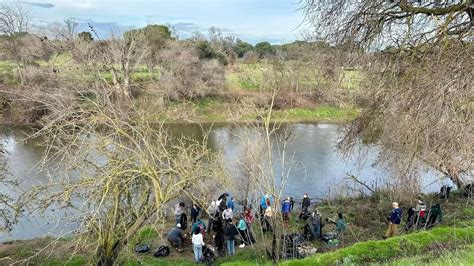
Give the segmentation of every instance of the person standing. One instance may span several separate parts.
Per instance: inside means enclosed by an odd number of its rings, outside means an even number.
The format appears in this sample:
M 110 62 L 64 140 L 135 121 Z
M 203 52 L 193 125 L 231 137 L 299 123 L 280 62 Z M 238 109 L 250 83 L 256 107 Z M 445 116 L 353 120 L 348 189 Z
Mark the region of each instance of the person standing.
M 177 225 L 178 224 L 181 222 L 181 217 L 184 212 L 185 205 L 184 202 L 180 202 L 180 203 L 176 205 L 174 213 L 175 217 L 175 221 Z
M 222 216 L 222 217 L 224 220 L 226 222 L 233 219 L 233 212 L 231 208 L 227 208 L 227 209 L 223 211 Z
M 205 238 L 205 233 L 206 235 L 207 230 L 206 226 L 202 220 L 198 218 L 196 222 L 192 225 L 191 232 L 192 233 L 198 230 L 198 228 L 201 234 L 202 234 L 203 238 Z
M 194 203 L 191 209 L 191 220 L 193 225 L 195 224 L 200 213 L 200 208 L 195 204 Z
M 446 198 L 449 198 L 450 194 L 450 191 L 453 189 L 454 185 L 454 184 L 450 176 L 447 176 L 446 179 L 446 183 L 445 181 L 446 187 Z
M 291 204 L 289 196 L 287 199 L 283 201 L 282 206 L 282 213 L 284 225 L 285 228 L 288 228 L 290 219 Z
M 398 235 L 398 225 L 400 224 L 401 220 L 402 213 L 397 202 L 393 202 L 392 205 L 392 210 L 388 218 L 389 222 L 388 228 L 386 233 L 383 238 L 387 238 L 392 237 Z
M 342 212 L 338 212 L 338 218 L 336 222 L 336 230 L 338 238 L 342 241 L 344 236 L 344 233 L 347 227 L 347 224 L 344 217 Z
M 268 206 L 267 203 L 267 199 L 269 199 L 269 197 L 266 193 L 264 196 L 263 195 L 260 201 L 260 207 L 259 205 L 260 211 L 260 218 L 263 218 L 264 216 L 264 214 Z
M 273 211 L 271 206 L 269 205 L 268 205 L 265 211 L 264 218 L 264 223 L 263 232 L 268 231 L 272 232 L 273 230 L 272 221 L 273 223 Z
M 227 208 L 229 208 L 234 212 L 235 205 L 234 204 L 234 200 L 232 196 L 231 198 L 227 204 Z
M 201 233 L 199 228 L 197 228 L 194 232 L 192 237 L 192 241 L 194 253 L 195 260 L 197 263 L 201 262 L 202 258 L 202 249 L 205 244 L 204 244 L 203 240 L 203 236 Z
M 227 223 L 224 228 L 224 239 L 226 240 L 227 248 L 227 255 L 230 256 L 234 255 L 235 253 L 235 240 L 236 236 L 238 233 L 237 229 L 233 223 L 231 222 L 229 223 Z
M 251 226 L 253 222 L 254 218 L 253 212 L 251 208 L 247 208 L 244 212 L 244 216 L 245 220 L 249 227 L 251 227 Z
M 321 232 L 322 218 L 320 213 L 317 209 L 315 213 L 314 211 L 311 215 L 311 220 L 310 218 L 313 237 L 316 239 L 321 238 Z
M 240 248 L 244 248 L 249 243 L 248 240 L 248 236 L 247 229 L 248 231 L 247 225 L 245 221 L 243 216 L 242 216 L 239 221 L 237 227 L 238 230 L 240 235 L 241 236 L 243 241 L 242 241 L 241 245 L 239 245 Z
M 292 212 L 294 208 L 295 201 L 293 197 L 290 197 L 290 212 Z
M 212 201 L 210 205 L 207 210 L 208 216 L 209 214 L 208 227 L 207 225 L 208 231 L 209 231 L 213 229 L 213 225 L 216 220 L 217 215 L 218 211 L 218 209 L 217 205 L 215 201 Z
M 302 212 L 306 212 L 307 211 L 311 204 L 311 202 L 306 192 L 303 197 L 302 206 Z

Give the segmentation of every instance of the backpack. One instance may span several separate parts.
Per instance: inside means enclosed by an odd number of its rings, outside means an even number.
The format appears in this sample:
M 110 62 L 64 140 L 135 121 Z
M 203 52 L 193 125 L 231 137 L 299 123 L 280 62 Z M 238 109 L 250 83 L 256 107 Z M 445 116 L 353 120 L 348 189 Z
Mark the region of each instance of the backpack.
M 137 254 L 146 253 L 150 251 L 151 246 L 149 244 L 145 244 L 143 245 L 137 246 L 135 250 L 135 251 Z
M 424 210 L 420 210 L 419 215 L 420 218 L 425 218 L 426 214 L 426 211 Z
M 153 256 L 156 257 L 165 257 L 169 255 L 170 253 L 170 248 L 167 246 L 161 246 L 154 252 Z

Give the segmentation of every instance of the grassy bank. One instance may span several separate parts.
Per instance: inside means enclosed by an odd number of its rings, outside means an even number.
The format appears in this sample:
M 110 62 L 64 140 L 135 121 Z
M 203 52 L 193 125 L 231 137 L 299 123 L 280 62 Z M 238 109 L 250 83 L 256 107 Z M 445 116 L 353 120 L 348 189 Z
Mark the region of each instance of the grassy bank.
M 441 203 L 444 213 L 442 223 L 432 229 L 406 232 L 401 230 L 401 236 L 385 240 L 381 238 L 386 229 L 385 216 L 390 210 L 390 198 L 382 193 L 373 197 L 363 197 L 354 199 L 346 198 L 323 203 L 317 206 L 324 218 L 333 218 L 338 211 L 344 211 L 349 226 L 339 247 L 330 248 L 321 242 L 317 241 L 310 243 L 319 250 L 316 255 L 300 260 L 283 261 L 281 265 L 333 265 L 337 264 L 354 265 L 365 264 L 388 265 L 409 265 L 418 264 L 451 265 L 471 265 L 474 260 L 472 253 L 474 249 L 474 210 L 469 200 L 456 193 L 449 201 L 440 200 L 434 195 L 427 195 L 424 200 L 430 205 L 436 203 Z M 13 242 L 0 246 L 0 264 L 23 260 L 31 264 L 54 265 L 84 265 L 92 255 L 92 250 L 77 249 L 72 239 L 64 239 L 56 240 L 47 238 L 28 241 Z M 148 254 L 136 255 L 133 249 L 138 244 L 149 243 L 155 248 L 166 243 L 165 236 L 159 234 L 160 228 L 144 227 L 130 243 L 129 247 L 121 253 L 119 260 L 122 265 L 194 265 L 192 250 L 190 243 L 186 244 L 184 252 L 180 253 L 173 250 L 169 257 L 158 259 Z M 251 248 L 237 249 L 236 255 L 232 257 L 217 258 L 216 265 L 272 265 L 266 256 L 262 240 L 257 233 L 257 244 Z M 297 232 L 302 229 L 293 214 L 290 228 L 290 232 Z M 334 230 L 334 225 L 327 224 L 322 231 L 327 232 Z M 164 234 L 171 227 L 171 223 L 163 227 Z M 212 244 L 212 239 L 208 236 L 204 241 Z M 400 228 L 404 227 L 404 220 Z M 258 224 L 254 229 L 258 231 Z
M 197 123 L 213 123 L 236 122 L 252 122 L 260 120 L 264 110 L 252 108 L 243 104 L 228 102 L 223 102 L 217 99 L 209 98 L 205 98 L 197 101 L 179 102 L 172 103 L 167 109 L 161 109 L 157 107 L 155 111 L 149 113 L 148 120 L 152 122 L 158 122 L 162 121 L 182 123 L 190 122 Z M 272 116 L 273 122 L 321 122 L 344 123 L 352 120 L 357 117 L 358 113 L 357 109 L 353 107 L 342 107 L 323 105 L 305 108 L 291 108 L 274 111 Z
M 140 66 L 131 76 L 132 81 L 140 91 L 134 100 L 137 106 L 143 109 L 151 122 L 160 122 L 164 121 L 185 123 L 190 122 L 196 123 L 223 122 L 251 122 L 260 120 L 259 114 L 270 104 L 273 89 L 279 91 L 275 103 L 274 120 L 280 122 L 330 122 L 341 123 L 349 121 L 358 116 L 358 109 L 349 102 L 350 95 L 361 87 L 363 76 L 358 70 L 345 70 L 334 80 L 330 80 L 316 70 L 316 66 L 308 66 L 302 62 L 292 61 L 279 65 L 264 61 L 251 63 L 237 61 L 235 65 L 227 67 L 225 71 L 225 85 L 217 91 L 207 92 L 199 98 L 191 99 L 171 100 L 159 97 L 167 93 L 159 90 L 159 82 L 160 74 L 158 70 L 151 73 L 144 66 Z M 75 84 L 84 85 L 97 79 L 75 62 L 69 53 L 52 55 L 49 60 L 37 60 L 34 67 L 49 73 L 50 69 L 56 69 L 56 76 Z M 16 66 L 12 61 L 0 61 L 0 84 L 13 87 L 19 84 Z M 3 123 L 22 124 L 27 123 L 31 115 L 29 107 L 13 103 L 8 117 Z M 101 76 L 108 81 L 113 80 L 110 72 L 100 72 Z M 331 101 L 320 100 L 321 95 L 331 95 Z

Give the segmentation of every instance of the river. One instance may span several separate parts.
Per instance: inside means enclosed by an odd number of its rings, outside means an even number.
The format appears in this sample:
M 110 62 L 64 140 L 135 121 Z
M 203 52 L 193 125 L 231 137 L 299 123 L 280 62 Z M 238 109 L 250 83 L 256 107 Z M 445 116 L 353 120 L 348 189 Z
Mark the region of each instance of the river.
M 293 196 L 299 199 L 303 193 L 307 193 L 314 198 L 324 198 L 350 194 L 350 187 L 354 186 L 353 182 L 347 179 L 346 172 L 356 176 L 362 181 L 372 186 L 381 185 L 387 182 L 388 170 L 374 165 L 377 154 L 376 147 L 367 147 L 366 152 L 361 154 L 354 154 L 348 157 L 343 157 L 335 148 L 340 135 L 341 125 L 316 123 L 297 123 L 284 126 L 290 128 L 293 136 L 287 147 L 286 152 L 293 160 L 292 166 L 284 192 L 285 196 Z M 3 144 L 8 169 L 12 177 L 22 180 L 22 189 L 26 190 L 30 187 L 48 178 L 49 173 L 37 171 L 35 167 L 40 159 L 44 150 L 39 144 L 39 141 L 31 140 L 27 142 L 22 141 L 24 128 L 2 128 L 0 132 L 0 138 Z M 55 236 L 67 234 L 78 225 L 73 222 L 65 222 L 60 218 L 68 216 L 68 210 L 62 209 L 59 214 L 57 210 L 49 210 L 53 213 L 43 215 L 23 213 L 20 223 L 9 233 L 0 233 L 0 242 L 21 239 L 30 239 L 50 235 Z M 213 125 L 209 140 L 210 148 L 223 150 L 225 165 L 231 177 L 236 179 L 240 175 L 237 160 L 242 144 L 242 138 L 248 129 L 244 126 L 236 124 Z M 203 137 L 200 125 L 191 124 L 169 125 L 173 134 L 182 134 L 199 140 Z M 432 172 L 422 173 L 421 187 L 426 192 L 438 191 L 439 185 L 435 180 L 441 176 Z M 282 165 L 276 165 L 275 169 L 279 169 Z

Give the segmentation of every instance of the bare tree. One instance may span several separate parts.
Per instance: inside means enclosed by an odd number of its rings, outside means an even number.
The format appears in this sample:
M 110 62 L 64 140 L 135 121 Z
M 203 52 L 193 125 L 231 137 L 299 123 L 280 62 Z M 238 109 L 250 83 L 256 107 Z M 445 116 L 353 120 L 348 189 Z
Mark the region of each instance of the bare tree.
M 308 0 L 302 2 L 308 22 L 314 26 L 313 37 L 322 39 L 334 44 L 344 44 L 346 48 L 354 48 L 369 58 L 371 62 L 363 65 L 365 78 L 364 91 L 359 100 L 362 110 L 361 116 L 349 125 L 340 147 L 347 151 L 355 147 L 360 140 L 381 146 L 380 161 L 394 166 L 398 177 L 409 179 L 413 175 L 418 175 L 420 166 L 427 165 L 450 177 L 461 187 L 473 182 L 474 178 L 472 171 L 473 144 L 473 109 L 469 99 L 472 98 L 473 63 L 472 58 L 473 47 L 472 42 L 473 8 L 473 0 L 417 2 L 413 1 L 322 1 Z
M 284 223 L 282 214 L 279 210 L 287 180 L 292 167 L 292 157 L 287 154 L 286 147 L 291 139 L 291 132 L 288 127 L 284 127 L 281 123 L 272 123 L 272 112 L 276 91 L 274 91 L 270 105 L 267 109 L 259 113 L 262 124 L 250 126 L 248 133 L 244 140 L 244 146 L 239 161 L 239 165 L 243 175 L 243 180 L 240 181 L 245 202 L 253 199 L 253 204 L 258 207 L 260 198 L 264 195 L 268 195 L 272 201 L 271 208 L 273 213 L 272 217 L 262 217 L 263 213 L 259 215 L 261 221 L 269 221 L 271 238 L 267 240 L 267 236 L 262 224 L 259 234 L 262 239 L 263 245 L 268 256 L 274 263 L 278 263 L 282 257 L 283 248 L 280 241 L 285 233 Z M 280 164 L 279 171 L 275 171 L 277 164 Z M 252 192 L 254 195 L 250 196 Z
M 78 236 L 75 240 L 77 249 L 94 246 L 96 256 L 89 261 L 101 265 L 113 265 L 122 251 L 142 227 L 147 224 L 155 225 L 159 229 L 170 215 L 165 208 L 179 197 L 188 197 L 196 202 L 204 202 L 212 186 L 224 181 L 225 176 L 220 163 L 220 154 L 209 150 L 205 141 L 200 142 L 171 137 L 163 125 L 152 125 L 147 122 L 144 115 L 129 109 L 125 114 L 108 101 L 107 94 L 102 94 L 103 104 L 92 101 L 72 106 L 63 93 L 62 100 L 57 97 L 45 98 L 43 102 L 51 112 L 43 121 L 42 128 L 31 137 L 43 137 L 46 148 L 43 160 L 44 165 L 56 165 L 56 177 L 47 183 L 31 190 L 30 194 L 36 196 L 38 204 L 43 210 L 53 205 L 65 206 L 76 210 L 75 220 L 80 221 L 80 226 L 77 230 Z
M 72 40 L 75 38 L 77 28 L 79 24 L 78 23 L 74 18 L 68 18 L 64 20 L 64 23 L 66 27 L 67 39 Z

